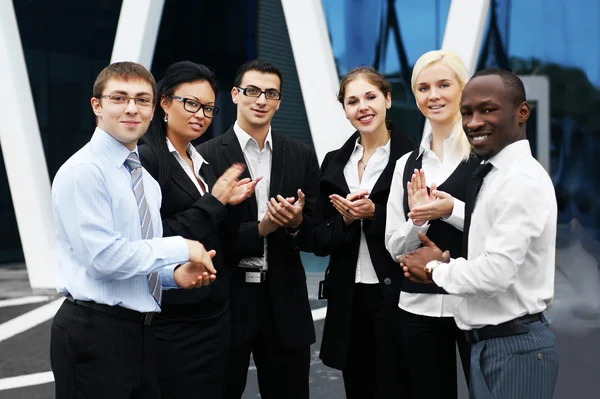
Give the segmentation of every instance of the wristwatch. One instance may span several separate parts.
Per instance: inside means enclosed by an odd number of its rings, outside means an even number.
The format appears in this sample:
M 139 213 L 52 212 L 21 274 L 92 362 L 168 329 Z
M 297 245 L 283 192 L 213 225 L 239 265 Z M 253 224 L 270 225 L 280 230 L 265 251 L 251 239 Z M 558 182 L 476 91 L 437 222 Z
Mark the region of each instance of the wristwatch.
M 432 260 L 425 265 L 424 271 L 427 277 L 430 281 L 433 281 L 432 275 L 433 271 L 443 262 L 441 262 L 437 260 Z

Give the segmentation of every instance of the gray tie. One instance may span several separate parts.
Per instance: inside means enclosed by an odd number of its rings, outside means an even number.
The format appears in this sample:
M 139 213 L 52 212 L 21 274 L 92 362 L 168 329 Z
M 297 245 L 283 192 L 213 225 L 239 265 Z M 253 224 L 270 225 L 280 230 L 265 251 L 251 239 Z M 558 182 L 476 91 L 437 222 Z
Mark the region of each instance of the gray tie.
M 151 215 L 145 198 L 142 174 L 142 166 L 138 156 L 135 152 L 131 152 L 125 162 L 131 174 L 133 191 L 137 202 L 142 232 L 142 239 L 149 239 L 153 238 L 153 229 Z M 148 282 L 150 291 L 157 302 L 160 304 L 162 295 L 162 291 L 160 281 L 160 276 L 159 272 L 153 272 L 148 277 Z

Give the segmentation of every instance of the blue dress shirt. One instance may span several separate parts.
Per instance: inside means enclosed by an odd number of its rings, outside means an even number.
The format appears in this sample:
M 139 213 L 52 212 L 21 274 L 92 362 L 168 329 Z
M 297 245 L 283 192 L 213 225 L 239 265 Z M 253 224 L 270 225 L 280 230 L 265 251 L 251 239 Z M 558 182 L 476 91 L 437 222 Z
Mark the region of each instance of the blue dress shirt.
M 137 203 L 132 188 L 131 175 L 124 163 L 130 151 L 123 145 L 100 128 L 96 128 L 90 142 L 65 162 L 56 174 L 52 188 L 52 202 L 57 229 L 58 247 L 57 290 L 64 295 L 70 294 L 75 299 L 92 301 L 103 304 L 120 306 L 142 312 L 161 311 L 149 290 L 147 277 L 151 272 L 160 271 L 163 288 L 174 288 L 173 271 L 176 265 L 188 261 L 189 256 L 188 247 L 183 238 L 178 236 L 162 238 L 162 223 L 160 214 L 161 194 L 159 185 L 147 171 L 143 169 L 143 181 L 146 200 L 152 217 L 155 238 L 143 241 Z

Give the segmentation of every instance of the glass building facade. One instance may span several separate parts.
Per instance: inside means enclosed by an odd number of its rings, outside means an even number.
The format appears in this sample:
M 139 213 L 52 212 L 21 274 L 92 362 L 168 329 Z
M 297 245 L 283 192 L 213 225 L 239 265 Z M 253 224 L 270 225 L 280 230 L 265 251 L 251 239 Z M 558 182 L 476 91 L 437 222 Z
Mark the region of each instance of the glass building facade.
M 522 1 L 498 0 L 492 2 L 486 25 L 477 68 L 496 67 L 511 70 L 522 76 L 545 76 L 549 83 L 550 120 L 549 143 L 550 163 L 547 167 L 555 186 L 559 209 L 556 261 L 556 291 L 553 306 L 547 313 L 557 336 L 561 365 L 555 398 L 591 398 L 597 396 L 596 371 L 600 363 L 600 175 L 600 73 L 600 2 L 593 0 L 532 0 Z M 415 138 L 420 138 L 425 120 L 417 110 L 408 85 L 413 64 L 423 52 L 440 48 L 450 1 L 432 0 L 415 2 L 400 0 L 322 0 L 338 70 L 341 75 L 357 65 L 373 65 L 387 75 L 393 85 L 393 102 L 391 118 Z M 535 155 L 539 131 L 536 121 L 535 101 L 533 101 L 534 112 L 528 123 L 528 135 Z
M 498 0 L 491 3 L 477 69 L 493 66 L 512 70 L 521 75 L 545 76 L 549 84 L 549 172 L 554 182 L 559 206 L 557 249 L 556 300 L 548 314 L 557 333 L 561 365 L 556 397 L 596 398 L 596 371 L 600 361 L 600 114 L 600 2 L 593 0 L 532 0 L 522 1 Z M 110 60 L 122 0 L 80 1 L 13 0 L 48 168 L 51 179 L 66 159 L 89 140 L 95 124 L 89 104 L 94 77 Z M 275 0 L 166 0 L 151 70 L 159 80 L 168 64 L 184 59 L 206 64 L 214 70 L 220 83 L 217 102 L 222 111 L 202 140 L 226 130 L 235 119 L 235 110 L 229 95 L 237 66 L 253 57 L 270 58 L 283 66 L 285 100 L 273 124 L 311 145 L 306 117 L 302 115 L 303 105 L 280 2 Z M 387 75 L 393 87 L 393 103 L 389 117 L 417 140 L 423 131 L 424 119 L 416 107 L 409 83 L 413 65 L 420 55 L 441 46 L 451 0 L 322 0 L 339 77 L 355 66 L 371 64 Z M 0 263 L 24 261 L 3 160 L 0 152 Z M 538 126 L 532 117 L 528 132 L 533 143 L 538 140 Z M 326 262 L 307 257 L 310 270 L 322 270 Z M 291 83 L 286 93 L 286 80 Z

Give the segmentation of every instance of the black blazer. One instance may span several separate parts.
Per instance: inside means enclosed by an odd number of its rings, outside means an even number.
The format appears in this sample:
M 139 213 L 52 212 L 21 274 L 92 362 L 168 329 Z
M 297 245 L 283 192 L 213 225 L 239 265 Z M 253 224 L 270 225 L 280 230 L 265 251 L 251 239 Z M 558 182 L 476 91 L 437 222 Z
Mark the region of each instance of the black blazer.
M 302 223 L 298 234 L 294 237 L 281 228 L 267 236 L 268 285 L 274 320 L 282 345 L 289 349 L 309 345 L 315 342 L 315 332 L 308 297 L 305 272 L 300 257 L 299 251 L 312 251 L 313 229 L 317 221 L 315 217 L 315 209 L 318 193 L 318 183 L 319 173 L 318 164 L 314 151 L 300 141 L 272 132 L 272 161 L 270 187 L 270 196 L 275 197 L 278 193 L 285 197 L 297 197 L 297 190 L 301 188 L 306 197 Z M 264 252 L 264 239 L 258 235 L 258 212 L 255 194 L 241 204 L 229 209 L 230 216 L 241 222 L 236 233 L 231 235 L 230 256 L 226 261 L 231 268 L 237 267 L 241 258 L 263 256 Z M 221 174 L 231 165 L 237 162 L 246 164 L 243 153 L 234 131 L 231 127 L 226 133 L 199 145 L 198 150 L 202 155 L 215 169 L 217 174 Z M 243 337 L 245 331 L 237 331 L 235 326 L 232 332 L 234 343 Z M 241 178 L 250 176 L 247 167 Z M 231 294 L 232 299 L 236 294 L 234 289 Z
M 327 273 L 327 289 L 328 309 L 324 329 L 320 357 L 326 365 L 339 369 L 345 368 L 350 339 L 350 330 L 356 270 L 360 242 L 361 224 L 358 220 L 347 227 L 338 211 L 330 204 L 329 195 L 338 194 L 345 197 L 350 191 L 344 175 L 344 168 L 353 152 L 359 133 L 355 132 L 341 148 L 327 154 L 321 168 L 319 209 L 323 212 L 323 221 L 315 230 L 314 252 L 320 256 L 331 255 Z M 375 205 L 375 215 L 373 220 L 363 220 L 362 229 L 365 235 L 371 259 L 380 284 L 385 303 L 392 309 L 396 309 L 403 278 L 403 273 L 398 263 L 393 260 L 385 247 L 386 207 L 396 161 L 403 155 L 416 147 L 414 141 L 402 133 L 392 124 L 391 140 L 389 161 L 374 186 L 369 196 Z
M 162 196 L 161 211 L 161 216 L 163 224 L 163 236 L 181 236 L 185 238 L 200 241 L 207 250 L 216 249 L 216 255 L 212 262 L 217 270 L 217 279 L 210 286 L 189 290 L 169 290 L 163 291 L 162 305 L 162 312 L 166 314 L 173 312 L 181 313 L 183 308 L 179 305 L 177 309 L 170 305 L 192 304 L 202 301 L 207 298 L 218 301 L 227 299 L 229 294 L 229 281 L 223 260 L 224 256 L 220 241 L 220 236 L 225 234 L 222 224 L 228 214 L 227 208 L 213 196 L 209 192 L 202 196 L 194 184 L 173 155 L 169 154 L 167 158 L 159 157 L 152 148 L 145 144 L 138 147 L 142 166 L 158 181 L 158 162 L 170 162 L 170 172 L 167 180 L 161 187 Z M 202 176 L 211 188 L 216 182 L 216 176 L 210 165 L 204 164 L 200 170 Z

